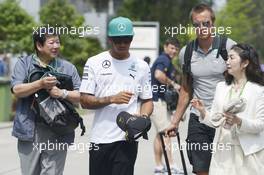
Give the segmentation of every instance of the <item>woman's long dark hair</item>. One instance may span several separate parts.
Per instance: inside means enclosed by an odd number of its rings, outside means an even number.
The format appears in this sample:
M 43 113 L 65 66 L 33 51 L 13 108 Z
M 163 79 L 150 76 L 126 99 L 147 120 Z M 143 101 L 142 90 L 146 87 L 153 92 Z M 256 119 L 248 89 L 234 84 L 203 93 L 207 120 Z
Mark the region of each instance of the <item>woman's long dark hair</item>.
M 260 64 L 260 63 L 257 52 L 256 51 L 253 47 L 247 44 L 237 44 L 232 46 L 231 50 L 234 50 L 240 56 L 241 60 L 241 62 L 243 62 L 247 60 L 249 61 L 249 63 L 246 68 L 245 73 L 248 81 L 256 83 L 260 85 L 264 86 L 264 74 L 261 69 Z M 232 75 L 230 75 L 227 71 L 224 73 L 226 82 L 229 85 L 233 82 L 234 78 Z

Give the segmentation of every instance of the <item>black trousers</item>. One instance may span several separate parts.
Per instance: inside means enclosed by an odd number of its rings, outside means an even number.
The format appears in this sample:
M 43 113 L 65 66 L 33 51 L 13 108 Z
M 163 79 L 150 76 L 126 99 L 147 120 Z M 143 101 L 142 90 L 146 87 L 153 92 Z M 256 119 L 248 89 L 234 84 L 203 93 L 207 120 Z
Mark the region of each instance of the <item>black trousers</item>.
M 134 167 L 135 161 L 137 156 L 138 142 L 134 142 L 118 141 L 120 142 L 116 142 L 108 144 L 99 144 L 97 145 L 93 143 L 93 147 L 89 152 L 90 156 L 89 161 L 89 174 L 92 175 L 133 175 L 134 173 Z
M 188 127 L 188 132 L 186 141 L 187 143 L 187 153 L 190 163 L 193 167 L 193 173 L 202 172 L 209 172 L 209 168 L 211 159 L 212 151 L 212 144 L 214 137 L 215 133 L 215 129 L 208 126 L 199 122 L 199 117 L 193 113 L 191 113 L 190 116 Z

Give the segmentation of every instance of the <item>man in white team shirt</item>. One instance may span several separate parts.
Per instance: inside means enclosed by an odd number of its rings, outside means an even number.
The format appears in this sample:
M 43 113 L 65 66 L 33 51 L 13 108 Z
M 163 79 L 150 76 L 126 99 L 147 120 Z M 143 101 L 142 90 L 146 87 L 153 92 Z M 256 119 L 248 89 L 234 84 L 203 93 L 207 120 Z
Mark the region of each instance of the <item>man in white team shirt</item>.
M 93 57 L 89 58 L 85 66 L 80 90 L 81 94 L 81 104 L 83 108 L 90 109 L 96 109 L 91 134 L 91 144 L 95 146 L 90 150 L 89 167 L 89 175 L 133 175 L 135 162 L 137 155 L 138 142 L 134 141 L 129 142 L 125 140 L 125 133 L 116 125 L 116 116 L 122 111 L 124 111 L 141 116 L 149 117 L 153 110 L 151 83 L 151 78 L 149 66 L 142 60 L 134 56 L 129 53 L 129 48 L 134 35 L 132 22 L 128 18 L 120 17 L 110 20 L 108 27 L 108 40 L 111 46 L 110 50 L 101 53 Z M 138 97 L 142 101 L 139 109 L 138 102 Z

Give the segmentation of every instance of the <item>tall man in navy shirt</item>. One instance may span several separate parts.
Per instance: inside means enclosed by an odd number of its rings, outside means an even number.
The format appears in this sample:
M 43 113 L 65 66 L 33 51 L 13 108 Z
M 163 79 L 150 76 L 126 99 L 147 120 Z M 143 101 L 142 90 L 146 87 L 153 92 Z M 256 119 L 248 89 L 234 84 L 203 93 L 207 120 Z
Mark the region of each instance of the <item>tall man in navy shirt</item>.
M 164 51 L 156 60 L 153 64 L 151 71 L 153 94 L 154 110 L 151 118 L 158 132 L 163 131 L 170 123 L 170 114 L 167 110 L 167 105 L 164 98 L 164 93 L 168 85 L 171 85 L 178 90 L 181 87 L 172 80 L 172 74 L 174 73 L 175 69 L 172 63 L 172 59 L 178 54 L 179 50 L 179 41 L 176 39 L 170 38 L 165 41 L 164 47 Z M 156 166 L 154 171 L 155 175 L 161 175 L 165 173 L 165 169 L 162 163 L 162 149 L 160 139 L 158 134 L 157 134 L 154 141 L 154 150 Z M 172 158 L 170 150 L 168 155 L 172 173 L 175 174 L 181 173 L 179 171 L 173 163 Z M 170 144 L 169 138 L 165 139 L 166 144 Z

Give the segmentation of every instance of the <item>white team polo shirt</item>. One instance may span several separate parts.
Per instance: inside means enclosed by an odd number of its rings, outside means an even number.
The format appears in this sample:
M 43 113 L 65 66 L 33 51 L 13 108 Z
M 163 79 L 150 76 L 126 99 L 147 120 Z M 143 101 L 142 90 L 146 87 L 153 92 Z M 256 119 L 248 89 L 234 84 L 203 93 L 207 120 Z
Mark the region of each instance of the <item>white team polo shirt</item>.
M 151 82 L 151 78 L 150 69 L 147 63 L 140 59 L 135 57 L 132 55 L 128 58 L 124 60 L 118 60 L 114 58 L 106 51 L 88 59 L 85 65 L 84 70 L 80 91 L 82 93 L 86 93 L 95 95 L 97 97 L 104 97 L 108 96 L 115 95 L 121 91 L 128 91 L 134 94 L 131 98 L 128 104 L 112 104 L 96 110 L 92 127 L 91 136 L 91 142 L 99 144 L 100 143 L 112 143 L 118 141 L 125 140 L 125 133 L 117 126 L 116 122 L 116 118 L 119 112 L 126 111 L 132 114 L 137 113 L 138 109 L 138 97 L 142 99 L 152 99 Z

